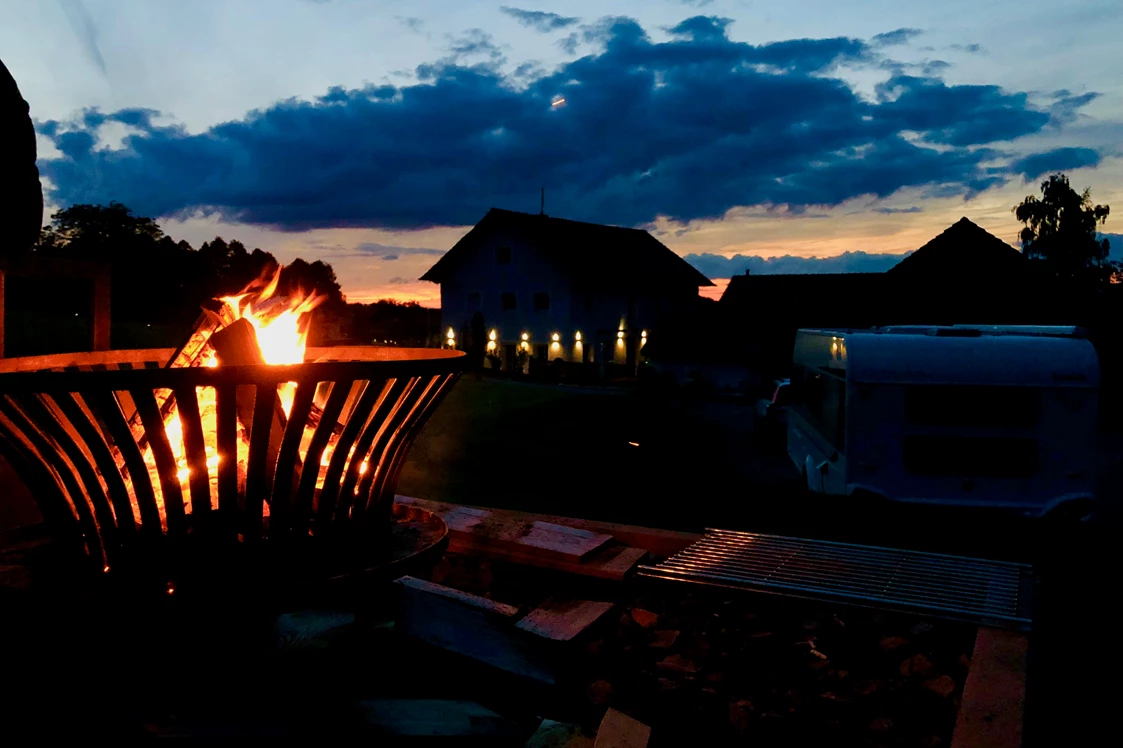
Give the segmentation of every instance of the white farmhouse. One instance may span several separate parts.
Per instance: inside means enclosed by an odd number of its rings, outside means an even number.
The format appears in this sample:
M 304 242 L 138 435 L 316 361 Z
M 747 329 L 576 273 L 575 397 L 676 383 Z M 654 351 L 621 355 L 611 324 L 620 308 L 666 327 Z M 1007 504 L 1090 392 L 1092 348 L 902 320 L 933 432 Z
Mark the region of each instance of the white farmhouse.
M 513 366 L 519 348 L 539 359 L 591 362 L 598 361 L 634 365 L 648 337 L 657 335 L 662 323 L 690 310 L 698 297 L 698 288 L 713 283 L 646 231 L 565 220 L 541 214 L 528 214 L 494 208 L 420 279 L 440 283 L 442 327 L 458 345 L 467 337 L 474 314 L 481 313 L 489 340 L 486 347 L 502 356 L 505 369 Z

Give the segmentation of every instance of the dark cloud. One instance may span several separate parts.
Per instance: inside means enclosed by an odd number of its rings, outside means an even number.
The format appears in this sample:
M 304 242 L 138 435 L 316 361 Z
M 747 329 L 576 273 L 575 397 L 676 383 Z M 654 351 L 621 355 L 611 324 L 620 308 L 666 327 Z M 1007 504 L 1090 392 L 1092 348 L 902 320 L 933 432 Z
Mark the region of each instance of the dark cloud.
M 876 46 L 883 47 L 901 45 L 922 34 L 923 30 L 912 28 L 899 28 L 895 30 L 878 34 L 871 38 L 871 42 Z
M 439 256 L 444 254 L 446 250 L 426 248 L 414 248 L 382 245 L 374 243 L 363 243 L 356 246 L 355 250 L 358 254 L 388 261 L 398 260 L 403 256 Z
M 703 7 L 711 4 L 714 0 L 678 0 L 681 4 L 690 6 L 695 7 Z
M 790 255 L 767 257 L 744 255 L 725 256 L 707 253 L 686 255 L 684 259 L 709 278 L 728 278 L 748 272 L 752 274 L 812 274 L 858 272 L 884 272 L 902 260 L 907 254 L 877 254 L 860 251 L 848 251 L 836 256 L 826 257 L 803 257 Z
M 58 0 L 65 16 L 90 61 L 96 66 L 103 76 L 107 75 L 107 67 L 98 42 L 98 30 L 88 10 L 82 0 Z
M 1109 243 L 1109 258 L 1116 261 L 1123 261 L 1123 234 L 1119 234 L 1101 233 L 1096 236 L 1100 239 L 1107 239 Z
M 405 278 L 398 276 L 396 276 L 390 279 L 389 283 L 397 285 L 408 284 L 413 282 L 417 279 Z
M 578 46 L 581 40 L 581 36 L 578 33 L 574 32 L 556 41 L 558 47 L 568 54 L 576 54 Z
M 985 49 L 978 43 L 971 43 L 969 44 L 953 44 L 949 46 L 949 49 L 966 53 L 975 54 L 984 53 Z
M 421 18 L 408 16 L 395 16 L 395 19 L 405 27 L 416 33 L 420 33 L 423 29 L 424 23 Z
M 1035 154 L 1015 160 L 1011 166 L 1013 171 L 1024 176 L 1026 180 L 1032 180 L 1046 174 L 1086 167 L 1093 167 L 1099 164 L 1101 158 L 1099 153 L 1092 149 L 1079 147 L 1061 147 L 1043 153 Z
M 1062 125 L 1072 123 L 1078 118 L 1080 109 L 1101 96 L 1096 92 L 1089 92 L 1075 96 L 1065 89 L 1054 93 L 1054 100 L 1049 108 L 1050 114 L 1055 124 Z
M 546 33 L 570 27 L 580 22 L 580 18 L 562 16 L 556 13 L 521 9 L 508 6 L 501 6 L 500 11 L 510 16 L 524 26 Z
M 198 133 L 158 123 L 151 110 L 84 111 L 68 122 L 41 122 L 38 129 L 62 154 L 39 160 L 55 205 L 120 200 L 142 214 L 159 216 L 202 214 L 294 231 L 316 227 L 416 228 L 473 224 L 492 206 L 535 211 L 544 185 L 554 215 L 627 225 L 646 225 L 659 215 L 680 221 L 720 217 L 735 206 L 783 207 L 795 214 L 861 197 L 884 198 L 907 186 L 932 195 L 968 195 L 1008 181 L 1017 173 L 999 144 L 1056 125 L 1057 115 L 1031 105 L 1027 94 L 986 85 L 951 85 L 933 76 L 893 74 L 879 86 L 873 100 L 860 95 L 835 71 L 839 66 L 873 65 L 883 58 L 868 42 L 851 38 L 797 39 L 759 45 L 730 41 L 725 19 L 697 16 L 675 26 L 672 40 L 655 43 L 633 19 L 611 18 L 581 30 L 581 39 L 597 43 L 599 50 L 542 73 L 528 67 L 517 76 L 503 72 L 501 51 L 479 28 L 450 41 L 450 57 L 417 68 L 422 83 L 331 89 L 317 100 L 285 100 Z M 132 131 L 119 149 L 97 148 L 97 127 L 107 122 L 128 123 Z M 1074 114 L 1085 99 L 1071 99 L 1063 110 Z M 566 106 L 550 106 L 561 95 Z
M 923 212 L 923 208 L 916 206 L 911 206 L 906 208 L 884 207 L 873 208 L 874 212 L 887 215 L 902 214 L 914 214 Z

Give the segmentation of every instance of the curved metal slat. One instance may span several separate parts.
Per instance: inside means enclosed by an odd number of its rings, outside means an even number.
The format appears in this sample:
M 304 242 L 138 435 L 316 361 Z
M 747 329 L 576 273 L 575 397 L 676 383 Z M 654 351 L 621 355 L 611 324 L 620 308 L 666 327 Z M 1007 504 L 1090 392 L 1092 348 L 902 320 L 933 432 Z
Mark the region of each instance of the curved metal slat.
M 206 461 L 205 442 L 196 388 L 175 390 L 169 400 L 174 399 L 183 437 L 184 455 L 186 459 L 189 472 L 188 481 L 191 503 L 191 513 L 196 519 L 208 517 L 211 511 L 210 481 Z
M 327 445 L 354 383 L 353 379 L 334 382 L 320 421 L 315 430 L 305 455 L 296 497 L 294 502 L 292 527 L 295 534 L 306 533 L 311 523 L 312 501 L 318 479 L 322 454 Z
M 339 492 L 341 478 L 346 464 L 350 457 L 350 452 L 360 431 L 363 427 L 375 404 L 382 393 L 382 382 L 368 381 L 357 403 L 350 413 L 342 433 L 335 445 L 318 499 L 316 512 L 317 522 L 326 524 L 332 518 Z
M 102 433 L 75 399 L 73 393 L 59 392 L 51 394 L 52 398 L 83 440 L 105 482 L 116 516 L 116 525 L 122 544 L 126 543 L 137 534 L 137 518 L 135 517 L 127 486 Z
M 425 383 L 419 378 L 414 378 L 409 381 L 409 386 L 396 403 L 393 411 L 388 416 L 371 453 L 370 459 L 371 465 L 367 472 L 371 479 L 367 484 L 368 488 L 360 485 L 359 490 L 363 507 L 357 514 L 365 514 L 368 508 L 370 485 L 379 486 L 383 485 L 391 470 L 393 458 L 397 451 L 396 447 L 404 433 L 403 425 L 416 405 L 418 399 L 424 395 L 430 382 Z
M 306 380 L 298 383 L 279 451 L 270 507 L 270 537 L 277 537 L 289 531 L 294 499 L 293 490 L 298 470 L 299 448 L 319 384 L 313 380 Z
M 59 478 L 68 500 L 70 510 L 76 513 L 79 528 L 91 555 L 102 564 L 107 565 L 108 559 L 102 540 L 83 490 L 70 467 L 60 451 L 36 428 L 25 413 L 25 405 L 10 395 L 6 398 L 0 396 L 0 410 L 25 437 L 44 462 Z
M 116 521 L 106 493 L 93 466 L 86 454 L 55 415 L 41 395 L 22 398 L 17 402 L 27 416 L 43 430 L 45 434 L 66 457 L 76 472 L 82 494 L 92 512 L 108 561 L 114 561 L 119 543 L 116 530 Z
M 415 417 L 398 449 L 392 457 L 385 479 L 379 483 L 376 490 L 371 490 L 368 494 L 360 493 L 366 497 L 368 509 L 384 519 L 389 519 L 392 506 L 394 493 L 410 447 L 421 431 L 429 416 L 440 404 L 453 388 L 459 377 L 459 373 L 452 373 L 439 378 L 439 384 L 435 393 L 431 395 L 427 401 L 422 403 L 422 408 Z
M 66 497 L 59 477 L 51 470 L 26 439 L 3 415 L 0 408 L 0 445 L 5 447 L 5 456 L 32 493 L 44 519 L 53 534 L 60 538 L 81 538 L 81 529 Z
M 178 468 L 159 408 L 153 391 L 149 389 L 130 390 L 130 394 L 140 416 L 155 464 L 160 483 L 166 521 L 169 534 L 180 535 L 186 532 L 186 517 L 181 486 L 177 474 Z
M 371 446 L 408 385 L 407 380 L 397 379 L 390 382 L 379 382 L 380 397 L 367 421 L 366 426 L 356 441 L 354 454 L 347 467 L 339 493 L 339 504 L 336 510 L 335 522 L 344 523 L 351 514 L 355 493 L 355 484 L 359 480 L 361 467 L 371 451 Z M 372 469 L 368 464 L 368 472 Z
M 236 532 L 236 517 L 238 510 L 237 419 L 236 386 L 232 383 L 216 386 L 216 441 L 219 458 L 217 487 L 219 511 L 227 520 L 228 529 Z
M 141 519 L 141 534 L 153 536 L 162 535 L 162 525 L 151 479 L 142 455 L 117 399 L 111 391 L 82 391 L 79 395 L 108 431 L 114 445 L 120 452 L 129 476 L 133 495 L 136 499 Z
M 274 385 L 258 385 L 256 388 L 248 454 L 244 520 L 245 539 L 250 542 L 260 539 L 263 522 L 263 505 L 270 492 L 272 476 L 268 469 L 269 446 L 278 386 Z

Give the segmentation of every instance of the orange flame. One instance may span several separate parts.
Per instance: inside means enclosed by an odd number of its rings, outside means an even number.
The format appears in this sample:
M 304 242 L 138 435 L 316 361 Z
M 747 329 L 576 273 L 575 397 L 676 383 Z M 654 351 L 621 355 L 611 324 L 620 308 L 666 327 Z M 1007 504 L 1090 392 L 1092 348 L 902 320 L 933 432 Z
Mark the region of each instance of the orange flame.
M 234 319 L 247 319 L 255 329 L 262 357 L 268 365 L 296 364 L 304 362 L 310 318 L 309 313 L 327 299 L 325 295 L 297 293 L 288 297 L 277 296 L 282 268 L 278 268 L 256 280 L 240 293 L 218 299 L 225 304 L 225 316 Z M 199 387 L 197 393 L 203 429 L 212 508 L 217 508 L 217 469 L 221 461 L 217 450 L 216 417 L 216 395 L 214 387 Z M 182 428 L 177 410 L 174 406 L 165 421 L 165 431 L 171 445 L 177 468 L 176 478 L 181 485 L 189 514 L 191 468 L 187 461 Z M 151 448 L 146 448 L 144 457 L 155 492 L 161 519 L 165 516 L 159 475 Z M 248 438 L 240 427 L 236 455 L 239 477 L 244 478 L 248 454 Z M 278 395 L 286 416 L 290 413 L 296 383 L 290 382 L 278 386 Z M 210 347 L 202 362 L 209 367 L 219 366 L 214 350 Z M 171 392 L 161 392 L 158 399 L 163 404 Z

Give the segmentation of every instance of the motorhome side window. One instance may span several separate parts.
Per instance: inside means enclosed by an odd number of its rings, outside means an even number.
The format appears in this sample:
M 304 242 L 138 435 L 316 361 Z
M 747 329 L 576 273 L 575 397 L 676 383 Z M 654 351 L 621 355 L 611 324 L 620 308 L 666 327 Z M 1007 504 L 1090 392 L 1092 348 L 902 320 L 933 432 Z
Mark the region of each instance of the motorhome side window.
M 841 449 L 844 443 L 846 386 L 844 379 L 830 372 L 803 367 L 799 367 L 798 376 L 792 379 L 795 390 L 792 394 L 793 401 L 798 409 L 802 411 L 818 432 L 834 446 Z
M 1029 428 L 1036 425 L 1040 414 L 1040 391 L 1033 388 L 1013 386 L 926 385 L 910 385 L 905 390 L 905 415 L 908 422 L 919 425 L 984 427 L 989 428 Z

